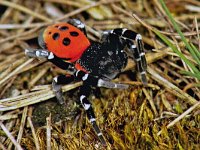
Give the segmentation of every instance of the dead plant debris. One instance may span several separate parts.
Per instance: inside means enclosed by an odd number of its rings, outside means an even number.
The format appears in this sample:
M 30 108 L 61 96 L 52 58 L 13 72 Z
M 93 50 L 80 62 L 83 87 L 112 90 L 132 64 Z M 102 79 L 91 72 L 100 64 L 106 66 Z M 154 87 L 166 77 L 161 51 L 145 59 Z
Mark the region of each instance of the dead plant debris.
M 197 79 L 186 76 L 180 72 L 185 71 L 191 70 L 176 54 L 157 37 L 153 30 L 156 29 L 169 38 L 178 49 L 192 62 L 194 62 L 179 35 L 174 29 L 172 25 L 167 18 L 165 12 L 158 1 L 136 0 L 79 0 L 75 1 L 69 0 L 43 0 L 37 1 L 25 0 L 0 0 L 0 7 L 0 123 L 0 149 L 26 149 L 30 150 L 37 149 L 57 150 L 64 149 L 74 150 L 83 149 L 125 149 L 182 149 L 195 150 L 200 149 L 200 83 Z M 25 57 L 24 50 L 27 47 L 38 47 L 37 38 L 39 31 L 44 27 L 55 22 L 62 21 L 71 18 L 78 18 L 85 22 L 89 39 L 94 40 L 99 40 L 102 31 L 120 27 L 125 27 L 142 34 L 148 63 L 148 85 L 144 87 L 134 72 L 129 72 L 135 68 L 134 62 L 130 61 L 126 69 L 115 82 L 123 82 L 131 85 L 128 90 L 101 89 L 101 94 L 95 97 L 91 95 L 91 101 L 97 117 L 97 121 L 105 136 L 108 145 L 106 148 L 102 146 L 95 134 L 87 118 L 85 113 L 77 101 L 77 97 L 78 87 L 83 83 L 79 82 L 64 86 L 66 105 L 60 106 L 57 102 L 54 94 L 51 88 L 51 82 L 52 78 L 59 74 L 66 74 L 66 72 L 59 69 L 44 60 L 32 59 Z M 200 43 L 199 31 L 200 23 L 200 2 L 197 0 L 166 0 L 165 3 L 180 27 L 186 39 L 200 49 Z

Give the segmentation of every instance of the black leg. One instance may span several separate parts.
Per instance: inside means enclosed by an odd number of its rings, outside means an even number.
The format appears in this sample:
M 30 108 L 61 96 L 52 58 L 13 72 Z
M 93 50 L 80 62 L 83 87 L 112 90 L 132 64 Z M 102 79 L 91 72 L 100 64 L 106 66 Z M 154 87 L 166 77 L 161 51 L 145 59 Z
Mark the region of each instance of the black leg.
M 92 93 L 94 94 L 96 98 L 100 99 L 101 97 L 101 92 L 100 87 L 95 87 L 97 88 L 92 89 Z
M 102 134 L 102 133 L 97 124 L 96 121 L 95 115 L 91 104 L 87 98 L 89 95 L 91 91 L 91 89 L 90 85 L 84 84 L 82 84 L 84 85 L 80 87 L 80 93 L 79 98 L 80 102 L 85 110 L 87 114 L 87 116 L 95 131 L 99 139 L 103 145 L 106 145 L 106 142 Z
M 61 84 L 68 84 L 68 83 L 76 78 L 76 79 L 81 80 L 83 81 L 83 85 L 80 87 L 79 100 L 85 110 L 87 114 L 87 116 L 95 131 L 99 139 L 103 145 L 106 145 L 106 142 L 102 134 L 102 133 L 97 124 L 96 121 L 95 115 L 93 110 L 92 105 L 89 101 L 88 98 L 90 94 L 92 89 L 91 87 L 100 87 L 115 88 L 119 88 L 123 89 L 124 88 L 128 88 L 128 85 L 114 83 L 110 81 L 106 81 L 97 77 L 91 75 L 87 73 L 80 70 L 79 70 L 75 72 L 74 76 L 67 77 L 67 76 L 62 75 L 54 78 L 52 85 L 59 103 L 63 103 L 64 101 L 62 97 Z
M 106 145 L 106 142 L 103 136 L 101 131 L 98 126 L 96 122 L 95 115 L 93 111 L 92 106 L 88 99 L 87 99 L 89 96 L 91 92 L 91 87 L 98 87 L 115 88 L 119 88 L 123 89 L 124 88 L 128 88 L 128 85 L 114 83 L 110 81 L 106 81 L 90 74 L 84 72 L 80 70 L 78 70 L 77 72 L 76 70 L 75 77 L 78 79 L 83 81 L 83 85 L 80 88 L 80 93 L 79 98 L 80 102 L 85 110 L 87 114 L 87 116 L 93 127 L 99 139 L 103 145 Z
M 137 46 L 133 44 L 134 45 L 129 46 L 131 47 L 129 48 L 132 53 L 134 57 L 134 59 L 136 63 L 138 72 L 140 73 L 141 79 L 143 83 L 143 84 L 147 84 L 146 73 L 146 68 L 147 70 L 146 65 L 146 61 L 143 51 L 142 53 L 138 47 L 137 49 Z
M 102 38 L 104 41 L 109 34 L 113 34 L 117 35 L 123 39 L 127 40 L 126 41 L 126 45 L 130 48 L 129 49 L 133 55 L 134 58 L 136 62 L 138 71 L 139 71 L 143 84 L 147 84 L 146 73 L 147 68 L 147 64 L 145 56 L 145 53 L 143 47 L 142 36 L 139 34 L 131 30 L 129 30 L 125 28 L 117 28 L 117 29 L 106 31 L 103 34 Z M 135 45 L 134 42 L 132 40 L 136 41 L 135 42 Z
M 74 76 L 71 76 L 62 75 L 55 77 L 52 82 L 52 87 L 57 99 L 60 104 L 63 104 L 64 102 L 62 91 L 62 89 L 61 89 L 63 84 L 68 84 L 74 80 Z
M 139 50 L 139 56 L 141 60 L 140 61 L 139 60 L 137 64 L 139 72 L 140 72 L 141 77 L 144 84 L 147 84 L 146 73 L 147 68 L 147 64 L 145 56 L 145 53 L 143 48 L 142 37 L 140 34 L 137 34 L 135 41 L 136 39 L 136 47 L 138 52 Z
M 138 49 L 136 50 L 139 52 L 136 52 L 140 54 L 138 54 L 141 59 L 141 63 L 143 67 L 144 70 L 146 70 L 147 66 L 145 55 L 144 49 L 143 47 L 142 36 L 139 34 L 131 30 L 125 29 L 126 28 L 121 29 L 123 28 L 117 28 L 119 29 L 114 29 L 113 32 L 114 33 L 123 37 L 127 39 L 131 39 L 127 41 L 134 40 L 135 40 L 136 44 L 136 49 L 134 49 L 135 47 L 133 43 L 132 45 L 134 50 Z
M 71 19 L 66 22 L 78 28 L 79 29 L 87 36 L 86 29 L 85 28 L 85 24 L 78 19 Z

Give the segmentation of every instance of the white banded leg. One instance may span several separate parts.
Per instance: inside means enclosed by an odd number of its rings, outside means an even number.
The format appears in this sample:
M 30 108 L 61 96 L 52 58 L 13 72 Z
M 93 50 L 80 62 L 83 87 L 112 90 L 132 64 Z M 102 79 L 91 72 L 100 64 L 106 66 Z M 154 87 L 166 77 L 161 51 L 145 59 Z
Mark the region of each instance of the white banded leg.
M 118 28 L 111 31 L 109 32 L 115 34 L 116 34 L 120 36 L 125 39 L 127 39 L 127 44 L 130 48 L 131 49 L 134 56 L 135 60 L 137 64 L 137 67 L 141 77 L 143 84 L 147 84 L 146 73 L 147 68 L 147 64 L 145 56 L 145 54 L 142 41 L 142 36 L 139 34 L 131 30 L 129 30 L 125 28 Z M 130 40 L 135 40 L 136 45 L 134 45 L 134 43 Z
M 30 57 L 37 58 L 35 57 L 40 58 L 48 58 L 50 54 L 50 52 L 48 50 L 42 49 L 26 48 L 28 49 L 25 49 L 25 55 L 26 55 Z
M 135 46 L 133 42 L 129 42 L 132 43 L 129 47 L 130 50 L 132 51 L 134 59 L 136 63 L 138 72 L 140 73 L 141 79 L 143 83 L 143 84 L 147 84 L 146 73 L 146 67 L 145 65 L 146 61 L 144 52 L 140 52 L 140 50 L 136 45 Z M 143 61 L 144 58 L 144 63 Z
M 97 86 L 100 87 L 112 88 L 123 89 L 127 89 L 129 86 L 125 84 L 116 83 L 110 82 L 112 81 L 107 81 L 100 79 L 99 78 Z
M 84 85 L 80 87 L 80 96 L 79 98 L 80 102 L 82 105 L 87 114 L 87 116 L 89 120 L 92 125 L 94 130 L 96 133 L 96 134 L 103 145 L 106 145 L 106 142 L 101 131 L 98 126 L 96 122 L 96 120 L 95 115 L 93 110 L 92 105 L 87 98 L 87 96 L 89 96 L 91 89 L 89 86 L 90 85 Z
M 144 84 L 147 84 L 146 73 L 147 68 L 147 64 L 145 56 L 145 53 L 143 48 L 142 37 L 140 34 L 137 34 L 135 39 L 136 43 L 136 47 L 138 52 L 139 52 L 139 56 L 141 60 L 138 62 L 138 69 L 140 73 L 142 81 Z
M 45 58 L 49 61 L 53 63 L 55 65 L 64 70 L 70 70 L 71 72 L 75 72 L 75 68 L 74 68 L 73 64 L 72 64 L 68 62 L 65 61 L 67 60 L 71 60 L 69 59 L 63 59 L 58 57 L 51 52 L 47 51 L 49 50 L 43 49 L 38 49 L 29 48 L 25 49 L 25 55 L 30 56 L 28 57 L 39 58 Z

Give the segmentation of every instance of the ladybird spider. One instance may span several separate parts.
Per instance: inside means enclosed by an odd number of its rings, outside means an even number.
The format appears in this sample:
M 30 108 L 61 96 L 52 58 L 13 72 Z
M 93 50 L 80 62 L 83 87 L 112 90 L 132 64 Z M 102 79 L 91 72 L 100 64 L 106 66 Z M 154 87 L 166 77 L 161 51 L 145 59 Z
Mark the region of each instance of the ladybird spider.
M 124 51 L 126 47 L 131 55 L 131 56 L 135 61 L 137 65 L 137 70 L 139 71 L 143 84 L 147 84 L 146 73 L 146 69 L 147 67 L 145 55 L 143 48 L 142 40 L 142 36 L 131 30 L 123 28 L 119 28 L 111 30 L 105 31 L 102 34 L 102 38 L 100 42 L 96 42 L 88 40 L 86 33 L 85 26 L 80 20 L 76 19 L 71 19 L 67 22 L 59 23 L 49 26 L 40 34 L 38 38 L 38 42 L 42 49 L 35 49 L 29 48 L 25 50 L 25 54 L 30 57 L 34 57 L 45 58 L 60 68 L 66 70 L 71 71 L 73 75 L 61 75 L 54 78 L 52 83 L 52 87 L 57 99 L 60 104 L 63 104 L 64 102 L 62 95 L 61 87 L 63 84 L 67 84 L 75 80 L 82 80 L 84 84 L 80 87 L 79 96 L 79 100 L 86 112 L 87 116 L 93 127 L 98 137 L 104 146 L 106 143 L 101 131 L 97 125 L 95 115 L 92 108 L 91 104 L 88 99 L 93 86 L 94 87 L 119 88 L 122 89 L 128 88 L 128 85 L 116 83 L 114 83 L 110 80 L 115 78 L 125 67 L 127 64 L 128 54 Z

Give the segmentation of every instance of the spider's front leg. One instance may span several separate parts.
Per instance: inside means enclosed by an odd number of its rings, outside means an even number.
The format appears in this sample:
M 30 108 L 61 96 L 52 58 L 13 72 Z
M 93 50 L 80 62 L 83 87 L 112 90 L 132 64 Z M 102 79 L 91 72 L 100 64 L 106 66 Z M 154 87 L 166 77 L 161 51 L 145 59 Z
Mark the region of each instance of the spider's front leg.
M 140 74 L 143 84 L 147 84 L 146 73 L 147 68 L 147 64 L 145 56 L 144 48 L 143 47 L 142 36 L 139 34 L 131 30 L 129 30 L 125 28 L 116 28 L 116 29 L 103 32 L 103 36 L 102 34 L 103 40 L 108 40 L 107 37 L 109 37 L 109 34 L 113 34 L 118 35 L 118 36 L 126 41 L 126 44 L 133 55 L 134 58 L 137 66 L 137 68 Z M 135 42 L 135 45 L 134 42 L 132 40 L 136 41 Z
M 78 28 L 79 29 L 87 36 L 87 33 L 85 28 L 85 24 L 81 21 L 78 19 L 70 19 L 66 22 Z
M 72 72 L 73 74 L 75 71 L 74 66 L 71 64 L 66 62 L 59 58 L 51 52 L 48 51 L 44 49 L 35 49 L 29 48 L 25 50 L 25 54 L 30 57 L 39 58 L 45 58 L 60 68 L 64 70 L 68 70 Z M 64 103 L 64 100 L 62 94 L 62 85 L 67 84 L 68 84 L 74 80 L 74 76 L 72 75 L 61 75 L 56 77 L 55 77 L 52 82 L 52 88 L 59 103 L 62 104 Z
M 139 34 L 137 34 L 135 41 L 136 39 L 136 45 L 131 41 L 126 42 L 128 43 L 129 50 L 133 53 L 133 57 L 135 61 L 137 66 L 137 70 L 139 71 L 141 78 L 141 79 L 144 85 L 145 84 L 146 86 L 147 82 L 146 73 L 147 68 L 147 64 L 145 56 L 145 53 L 143 49 L 142 38 L 143 37 Z

